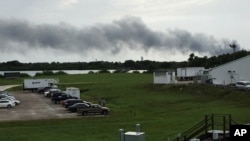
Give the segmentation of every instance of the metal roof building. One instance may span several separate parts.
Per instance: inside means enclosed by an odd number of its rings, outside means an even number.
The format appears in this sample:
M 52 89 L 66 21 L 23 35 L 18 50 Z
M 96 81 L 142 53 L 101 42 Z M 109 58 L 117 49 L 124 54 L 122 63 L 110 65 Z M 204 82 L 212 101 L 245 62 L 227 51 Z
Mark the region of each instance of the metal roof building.
M 244 57 L 233 61 L 216 67 L 209 70 L 209 78 L 211 79 L 212 83 L 212 84 L 223 85 L 235 84 L 237 81 L 242 80 L 249 80 L 250 82 L 250 55 Z

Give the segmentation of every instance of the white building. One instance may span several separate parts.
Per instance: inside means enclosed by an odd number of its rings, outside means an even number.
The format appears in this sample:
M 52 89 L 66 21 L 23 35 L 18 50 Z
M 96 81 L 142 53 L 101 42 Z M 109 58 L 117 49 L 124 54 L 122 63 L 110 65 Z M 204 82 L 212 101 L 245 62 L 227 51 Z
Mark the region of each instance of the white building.
M 247 56 L 219 66 L 218 66 L 214 68 L 209 71 L 209 77 L 211 80 L 213 84 L 220 85 L 226 85 L 233 84 L 237 81 L 242 80 L 250 80 L 250 55 Z
M 183 68 L 177 68 L 177 76 L 178 80 L 195 80 L 196 77 L 201 75 L 202 73 L 203 75 L 204 67 L 185 67 Z
M 156 72 L 155 70 L 153 74 L 154 76 L 154 84 L 169 84 L 176 83 L 175 74 L 175 70 L 156 70 Z

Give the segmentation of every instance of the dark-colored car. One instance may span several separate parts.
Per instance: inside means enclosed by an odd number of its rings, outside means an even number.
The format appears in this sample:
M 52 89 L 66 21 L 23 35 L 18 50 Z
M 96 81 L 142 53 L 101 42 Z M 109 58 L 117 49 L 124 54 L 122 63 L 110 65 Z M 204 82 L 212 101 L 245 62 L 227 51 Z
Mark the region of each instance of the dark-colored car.
M 53 103 L 56 98 L 57 100 L 57 97 L 62 96 L 62 95 L 67 93 L 62 92 L 52 92 L 51 95 L 51 100 Z
M 84 116 L 88 115 L 89 114 L 100 114 L 107 115 L 109 112 L 109 108 L 100 106 L 101 105 L 95 104 L 91 104 L 91 106 L 86 108 L 79 109 L 78 108 L 77 113 L 79 113 Z
M 67 93 L 62 92 L 59 92 L 55 91 L 57 92 L 52 92 L 51 95 L 51 99 L 54 99 L 52 98 L 60 96 Z
M 72 112 L 77 112 L 78 108 L 79 109 L 90 107 L 91 104 L 87 102 L 83 102 L 85 103 L 77 103 L 72 105 L 68 107 L 68 110 Z
M 52 93 L 55 92 L 60 92 L 61 90 L 57 88 L 49 88 L 51 89 L 47 89 L 44 93 L 44 96 L 50 98 Z
M 60 95 L 56 96 L 51 99 L 51 101 L 55 103 L 55 104 L 59 103 L 64 100 L 69 99 L 77 99 L 77 97 L 74 97 L 68 94 L 64 93 L 63 93 Z
M 54 88 L 58 88 L 58 86 L 56 85 L 52 85 L 54 86 L 42 87 L 41 87 L 37 89 L 37 93 L 42 94 L 49 89 Z
M 71 100 L 66 100 L 65 102 L 65 106 L 64 104 L 65 108 L 67 108 L 72 105 L 78 103 L 83 103 L 83 100 L 79 99 L 69 99 Z

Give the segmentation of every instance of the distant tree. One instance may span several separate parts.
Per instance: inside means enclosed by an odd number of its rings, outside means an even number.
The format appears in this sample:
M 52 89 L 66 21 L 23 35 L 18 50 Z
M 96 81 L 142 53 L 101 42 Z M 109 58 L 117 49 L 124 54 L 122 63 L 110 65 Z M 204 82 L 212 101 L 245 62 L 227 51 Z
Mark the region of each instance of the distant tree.
M 126 60 L 124 63 L 123 67 L 131 69 L 135 69 L 136 67 L 137 66 L 135 61 L 131 60 Z
M 137 74 L 141 72 L 137 71 L 134 71 L 131 73 L 137 73 Z
M 43 76 L 54 75 L 54 72 L 49 70 L 46 70 L 41 73 L 36 73 L 35 76 Z
M 89 71 L 88 74 L 94 74 L 94 72 L 93 71 Z
M 111 72 L 105 69 L 102 70 L 100 70 L 99 73 L 109 73 Z
M 63 71 L 57 71 L 59 72 L 55 72 L 54 75 L 66 75 L 67 73 Z
M 127 60 L 123 63 L 119 62 L 107 62 L 103 61 L 85 62 L 68 62 L 62 63 L 58 62 L 46 63 L 48 62 L 36 63 L 22 63 L 16 60 L 11 61 L 7 62 L 0 62 L 0 70 L 3 71 L 11 71 L 34 70 L 48 70 L 41 73 L 35 74 L 38 75 L 54 75 L 52 71 L 53 70 L 107 70 L 112 69 L 122 72 L 129 70 L 147 70 L 151 71 L 155 69 L 175 69 L 181 67 L 186 67 L 190 66 L 194 67 L 199 66 L 203 66 L 207 68 L 211 68 L 240 58 L 250 54 L 250 52 L 245 50 L 240 50 L 230 54 L 229 53 L 216 56 L 206 57 L 208 56 L 200 57 L 194 55 L 196 54 L 192 53 L 188 57 L 187 61 L 177 62 L 174 61 L 170 62 L 163 61 L 165 62 L 163 62 L 147 60 L 137 61 L 131 60 Z
M 30 75 L 26 73 L 22 73 L 21 72 L 20 77 L 30 77 Z
M 195 56 L 194 53 L 191 53 L 189 56 L 188 60 L 189 62 L 193 61 Z

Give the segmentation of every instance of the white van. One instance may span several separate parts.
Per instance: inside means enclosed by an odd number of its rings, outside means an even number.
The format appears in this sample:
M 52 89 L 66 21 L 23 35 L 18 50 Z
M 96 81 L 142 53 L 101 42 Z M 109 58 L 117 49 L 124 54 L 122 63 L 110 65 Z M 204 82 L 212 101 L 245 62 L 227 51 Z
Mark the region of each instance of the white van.
M 236 85 L 235 86 L 239 89 L 246 90 L 250 90 L 250 81 L 240 81 L 236 82 Z

